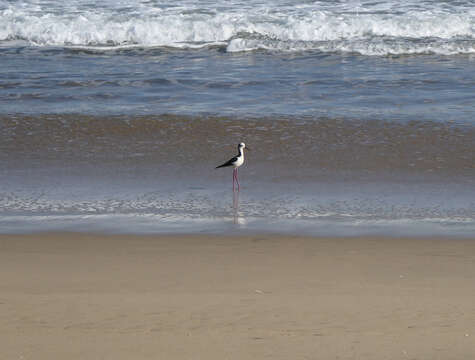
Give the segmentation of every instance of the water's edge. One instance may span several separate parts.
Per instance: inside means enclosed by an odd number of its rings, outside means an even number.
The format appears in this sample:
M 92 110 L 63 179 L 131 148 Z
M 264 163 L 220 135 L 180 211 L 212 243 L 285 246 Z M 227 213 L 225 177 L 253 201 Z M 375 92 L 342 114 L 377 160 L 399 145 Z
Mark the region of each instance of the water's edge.
M 0 117 L 2 142 L 0 146 L 0 232 L 69 231 L 98 231 L 126 233 L 267 231 L 320 235 L 358 235 L 378 234 L 471 236 L 475 231 L 475 128 L 468 126 L 422 122 L 398 123 L 321 118 L 317 119 L 242 119 L 215 117 L 150 116 L 146 117 L 93 117 L 81 115 L 50 115 L 33 117 Z M 242 186 L 238 199 L 231 191 L 231 171 L 213 168 L 235 154 L 238 141 L 245 141 L 252 149 L 239 173 Z

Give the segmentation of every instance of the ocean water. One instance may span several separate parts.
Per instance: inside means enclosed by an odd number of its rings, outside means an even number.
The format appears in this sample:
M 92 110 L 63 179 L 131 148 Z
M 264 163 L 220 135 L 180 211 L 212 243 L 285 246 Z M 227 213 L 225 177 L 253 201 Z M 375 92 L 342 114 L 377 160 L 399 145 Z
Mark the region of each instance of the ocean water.
M 86 0 L 48 1 L 0 1 L 0 233 L 51 230 L 130 232 L 218 232 L 267 231 L 335 235 L 358 235 L 362 234 L 468 236 L 475 235 L 475 7 L 473 1 L 210 1 L 104 1 L 97 4 Z M 240 171 L 241 193 L 232 194 L 230 169 L 213 169 L 236 153 L 236 145 L 244 140 L 252 149 Z

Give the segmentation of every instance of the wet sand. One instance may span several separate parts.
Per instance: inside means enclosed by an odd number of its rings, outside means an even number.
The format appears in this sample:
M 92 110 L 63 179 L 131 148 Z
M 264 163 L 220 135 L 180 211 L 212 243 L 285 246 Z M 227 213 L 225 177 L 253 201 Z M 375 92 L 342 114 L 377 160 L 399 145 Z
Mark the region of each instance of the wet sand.
M 215 236 L 127 236 L 60 234 L 0 236 L 0 359 L 324 359 L 470 359 L 475 352 L 475 239 L 410 238 L 315 238 L 263 235 L 233 237 Z
M 475 127 L 450 123 L 415 121 L 397 123 L 382 121 L 343 120 L 338 118 L 313 118 L 309 119 L 264 117 L 256 119 L 245 119 L 226 117 L 150 116 L 102 116 L 68 115 L 0 116 L 1 134 L 4 138 L 0 145 L 0 161 L 10 170 L 51 167 L 67 167 L 69 171 L 97 175 L 109 168 L 115 171 L 122 168 L 140 168 L 141 174 L 150 172 L 149 168 L 160 169 L 159 174 L 172 172 L 190 175 L 204 168 L 209 170 L 226 160 L 236 152 L 238 143 L 243 141 L 253 149 L 248 158 L 254 166 L 254 178 L 258 177 L 266 180 L 273 175 L 295 179 L 325 175 L 334 180 L 334 172 L 361 172 L 368 177 L 422 175 L 426 178 L 440 178 L 473 177 L 475 173 Z

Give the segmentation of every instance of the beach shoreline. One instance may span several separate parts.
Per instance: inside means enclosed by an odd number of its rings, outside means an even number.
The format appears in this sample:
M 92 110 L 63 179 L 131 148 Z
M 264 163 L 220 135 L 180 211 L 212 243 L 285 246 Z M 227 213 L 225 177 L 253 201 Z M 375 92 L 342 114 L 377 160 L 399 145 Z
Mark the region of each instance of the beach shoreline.
M 322 358 L 327 359 L 467 359 L 475 354 L 475 306 L 472 301 L 475 295 L 475 239 L 434 238 L 360 237 L 341 238 L 259 234 L 236 236 L 212 235 L 118 235 L 63 233 L 42 233 L 25 235 L 0 235 L 0 347 L 4 359 L 47 359 L 61 357 L 72 359 L 149 359 L 156 358 L 179 359 L 253 359 L 257 358 L 294 359 Z
M 0 228 L 2 233 L 15 233 L 45 231 L 82 231 L 121 233 L 201 232 L 211 233 L 235 231 L 275 232 L 316 236 L 377 235 L 396 234 L 402 236 L 437 235 L 470 237 L 475 231 L 475 170 L 474 166 L 475 127 L 419 121 L 404 122 L 313 117 L 303 119 L 298 117 L 286 118 L 263 115 L 259 118 L 154 115 L 142 116 L 66 115 L 38 114 L 34 116 L 0 116 L 0 124 L 4 141 L 0 142 Z M 216 166 L 235 154 L 236 144 L 242 141 L 252 148 L 239 172 L 242 192 L 232 193 L 231 169 L 215 169 Z

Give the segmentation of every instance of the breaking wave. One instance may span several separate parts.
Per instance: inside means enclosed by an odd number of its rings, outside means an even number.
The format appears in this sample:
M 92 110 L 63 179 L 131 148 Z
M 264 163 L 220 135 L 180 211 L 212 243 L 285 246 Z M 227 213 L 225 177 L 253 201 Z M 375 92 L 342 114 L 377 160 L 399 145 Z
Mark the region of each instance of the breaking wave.
M 314 50 L 324 52 L 352 52 L 365 55 L 414 54 L 436 53 L 446 55 L 475 53 L 475 11 L 468 6 L 449 7 L 434 3 L 423 8 L 407 2 L 402 6 L 386 6 L 360 2 L 344 6 L 336 4 L 332 6 L 318 2 L 305 5 L 297 3 L 292 6 L 281 4 L 246 4 L 220 3 L 207 6 L 191 0 L 179 6 L 151 5 L 133 1 L 126 8 L 115 5 L 94 6 L 77 0 L 62 8 L 42 6 L 37 3 L 14 3 L 0 2 L 0 43 L 4 46 L 22 41 L 34 46 L 89 47 L 104 50 L 130 46 L 188 48 L 222 45 L 228 52 L 263 50 L 286 52 Z

